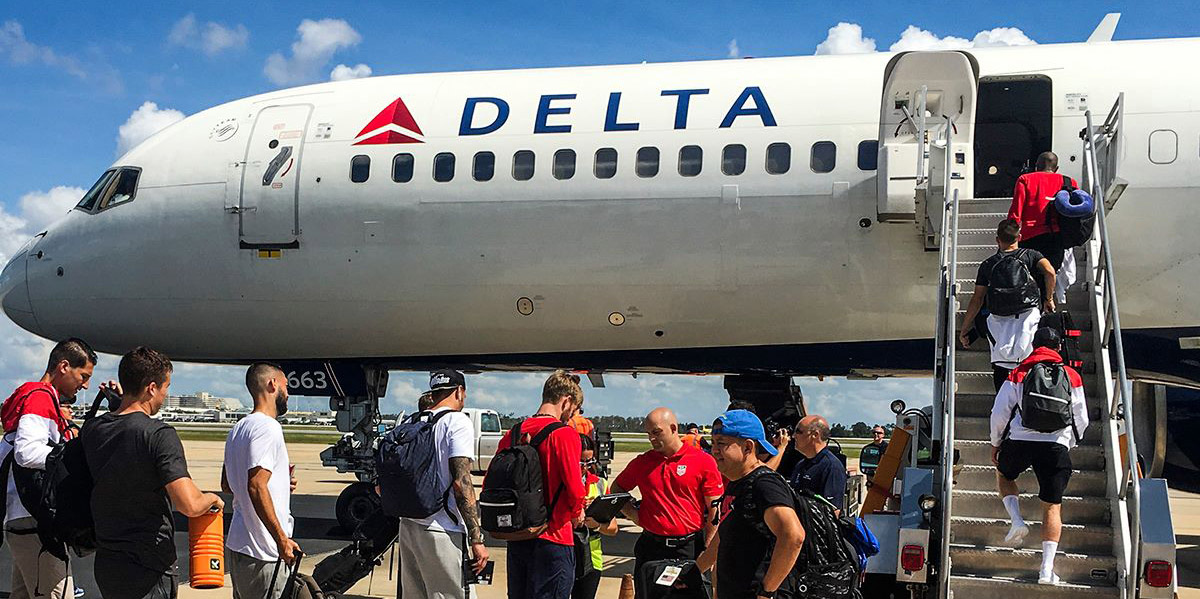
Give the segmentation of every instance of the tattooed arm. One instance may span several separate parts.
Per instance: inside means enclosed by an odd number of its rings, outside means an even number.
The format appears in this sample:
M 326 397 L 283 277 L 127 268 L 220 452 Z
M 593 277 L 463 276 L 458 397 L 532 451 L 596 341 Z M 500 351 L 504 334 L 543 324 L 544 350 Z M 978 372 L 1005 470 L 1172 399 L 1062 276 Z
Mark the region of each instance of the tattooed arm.
M 472 459 L 464 457 L 451 457 L 449 463 L 450 471 L 453 482 L 452 487 L 458 509 L 463 519 L 474 559 L 473 570 L 477 573 L 482 571 L 488 560 L 488 552 L 484 544 L 483 533 L 481 528 L 479 510 L 471 472 Z

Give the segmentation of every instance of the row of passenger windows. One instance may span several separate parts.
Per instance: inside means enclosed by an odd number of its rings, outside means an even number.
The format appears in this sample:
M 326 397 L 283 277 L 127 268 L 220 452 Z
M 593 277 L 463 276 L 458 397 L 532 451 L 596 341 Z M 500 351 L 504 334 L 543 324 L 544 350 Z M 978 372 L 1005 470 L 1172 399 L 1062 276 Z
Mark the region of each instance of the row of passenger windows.
M 815 173 L 828 173 L 834 170 L 837 162 L 837 147 L 833 141 L 820 141 L 811 145 L 809 167 Z M 769 174 L 778 175 L 788 173 L 792 164 L 792 147 L 786 143 L 773 143 L 766 148 L 764 169 Z M 743 174 L 747 167 L 747 148 L 740 144 L 731 144 L 724 147 L 721 153 L 721 172 L 729 177 Z M 657 176 L 660 170 L 660 149 L 649 145 L 636 150 L 634 161 L 634 171 L 639 178 L 650 178 Z M 696 145 L 687 145 L 679 150 L 677 165 L 679 176 L 692 177 L 701 174 L 703 167 L 703 149 Z M 600 148 L 595 152 L 592 164 L 593 175 L 599 179 L 612 179 L 618 171 L 618 151 L 613 148 Z M 551 168 L 554 179 L 567 180 L 576 175 L 577 155 L 573 149 L 560 149 L 554 153 Z M 471 167 L 472 178 L 477 181 L 491 181 L 496 173 L 496 157 L 493 152 L 481 151 L 474 155 Z M 518 181 L 531 180 L 535 173 L 535 152 L 528 150 L 514 152 L 511 167 L 511 176 Z M 456 155 L 448 151 L 433 156 L 433 180 L 439 182 L 447 182 L 455 179 Z M 402 153 L 393 156 L 391 177 L 394 182 L 405 183 L 414 179 L 415 159 L 412 154 Z M 864 140 L 857 145 L 857 168 L 866 171 L 876 170 L 878 146 L 877 140 Z M 361 183 L 370 179 L 371 159 L 368 155 L 355 155 L 351 161 L 350 178 L 352 182 Z

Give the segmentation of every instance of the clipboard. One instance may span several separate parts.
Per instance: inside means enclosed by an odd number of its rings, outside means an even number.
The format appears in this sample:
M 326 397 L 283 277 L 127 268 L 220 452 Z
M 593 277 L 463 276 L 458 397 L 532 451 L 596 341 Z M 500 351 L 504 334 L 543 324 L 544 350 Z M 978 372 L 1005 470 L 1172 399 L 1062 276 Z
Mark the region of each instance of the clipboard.
M 623 507 L 633 499 L 632 495 L 628 493 L 618 493 L 602 495 L 594 499 L 587 508 L 585 512 L 587 516 L 592 518 L 601 523 L 607 523 L 620 514 Z

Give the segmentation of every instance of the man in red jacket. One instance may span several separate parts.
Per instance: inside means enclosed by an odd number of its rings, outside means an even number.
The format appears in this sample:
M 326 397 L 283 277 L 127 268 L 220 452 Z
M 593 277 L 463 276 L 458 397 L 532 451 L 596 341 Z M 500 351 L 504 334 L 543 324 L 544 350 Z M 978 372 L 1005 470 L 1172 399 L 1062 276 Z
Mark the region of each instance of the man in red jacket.
M 1052 152 L 1043 152 L 1037 159 L 1035 171 L 1020 176 L 1016 182 L 1012 201 L 1007 218 L 1016 220 L 1020 225 L 1021 235 L 1020 244 L 1023 248 L 1036 250 L 1049 260 L 1055 271 L 1062 267 L 1064 252 L 1059 236 L 1059 226 L 1053 204 L 1055 194 L 1064 187 L 1064 177 L 1058 174 L 1058 157 Z M 1078 183 L 1072 178 L 1072 185 L 1078 188 Z
M 547 530 L 535 539 L 509 542 L 507 549 L 507 599 L 567 599 L 572 591 L 575 575 L 573 529 L 583 524 L 583 508 L 586 492 L 580 472 L 581 442 L 579 434 L 569 425 L 552 432 L 537 448 L 542 468 L 546 503 L 550 510 Z M 521 422 L 515 434 L 535 436 L 546 426 L 556 421 L 566 423 L 582 408 L 583 398 L 579 377 L 560 370 L 552 374 L 544 385 L 542 402 L 537 413 Z M 497 452 L 510 447 L 513 435 L 509 433 L 499 441 Z

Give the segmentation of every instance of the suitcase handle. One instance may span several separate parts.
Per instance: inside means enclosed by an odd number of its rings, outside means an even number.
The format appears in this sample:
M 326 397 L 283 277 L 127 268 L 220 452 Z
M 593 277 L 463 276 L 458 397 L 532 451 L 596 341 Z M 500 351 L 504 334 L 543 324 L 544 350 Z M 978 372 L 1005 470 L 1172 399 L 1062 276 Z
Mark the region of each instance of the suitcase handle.
M 291 588 L 293 596 L 301 561 L 304 555 L 303 551 L 297 550 L 293 564 L 288 566 L 287 579 L 282 590 L 284 599 L 288 598 L 288 592 Z M 271 582 L 268 589 L 267 598 L 272 597 L 280 567 L 284 563 L 281 557 L 277 561 L 273 570 Z

